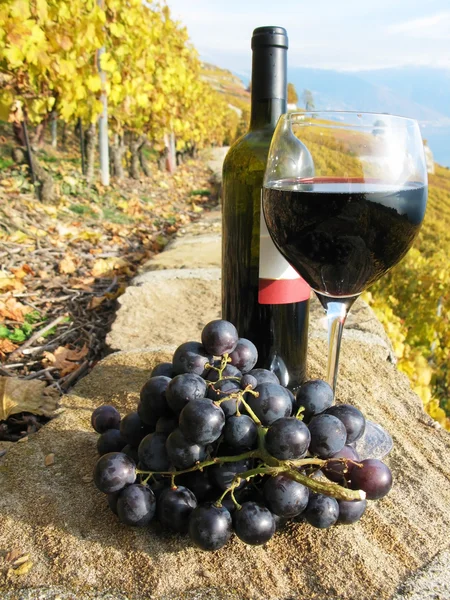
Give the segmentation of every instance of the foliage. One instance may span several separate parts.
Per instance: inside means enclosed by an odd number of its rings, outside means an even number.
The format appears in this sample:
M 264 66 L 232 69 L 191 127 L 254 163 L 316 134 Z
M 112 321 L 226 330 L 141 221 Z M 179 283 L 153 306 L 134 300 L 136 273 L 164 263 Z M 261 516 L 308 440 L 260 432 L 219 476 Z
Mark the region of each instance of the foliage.
M 295 89 L 295 87 L 293 83 L 288 83 L 287 90 L 287 100 L 288 104 L 293 104 L 297 105 L 298 101 L 298 95 Z
M 448 252 L 450 245 L 450 170 L 436 165 L 436 175 L 429 175 L 429 197 L 425 221 L 414 247 L 400 263 L 371 288 L 367 298 L 385 327 L 393 343 L 399 361 L 398 366 L 411 380 L 414 389 L 421 398 L 428 413 L 450 431 L 450 274 Z
M 2 86 L 0 94 L 0 118 L 7 119 L 14 101 L 22 101 L 31 122 L 37 123 L 46 118 L 51 110 L 56 110 L 61 118 L 68 122 L 80 117 L 84 123 L 95 122 L 102 111 L 99 96 L 103 88 L 108 97 L 111 128 L 120 134 L 125 129 L 149 135 L 157 141 L 168 131 L 173 131 L 178 139 L 201 146 L 207 143 L 221 143 L 229 129 L 237 128 L 236 119 L 224 100 L 201 77 L 201 66 L 195 49 L 190 45 L 186 30 L 171 18 L 168 7 L 136 0 L 108 0 L 103 9 L 93 0 L 39 0 L 31 3 L 24 0 L 5 0 L 0 7 L 0 75 Z M 103 86 L 98 72 L 98 61 L 107 77 Z M 99 49 L 106 48 L 99 59 Z

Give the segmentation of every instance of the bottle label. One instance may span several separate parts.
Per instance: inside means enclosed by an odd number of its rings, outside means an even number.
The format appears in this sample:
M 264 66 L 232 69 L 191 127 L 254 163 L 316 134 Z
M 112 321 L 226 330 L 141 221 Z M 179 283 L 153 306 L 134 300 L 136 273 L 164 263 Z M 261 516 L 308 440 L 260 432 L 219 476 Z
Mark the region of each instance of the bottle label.
M 280 253 L 274 244 L 271 238 L 265 221 L 261 203 L 260 220 L 260 241 L 259 264 L 259 289 L 258 300 L 259 304 L 281 304 L 294 303 L 307 300 L 310 296 L 310 287 Z

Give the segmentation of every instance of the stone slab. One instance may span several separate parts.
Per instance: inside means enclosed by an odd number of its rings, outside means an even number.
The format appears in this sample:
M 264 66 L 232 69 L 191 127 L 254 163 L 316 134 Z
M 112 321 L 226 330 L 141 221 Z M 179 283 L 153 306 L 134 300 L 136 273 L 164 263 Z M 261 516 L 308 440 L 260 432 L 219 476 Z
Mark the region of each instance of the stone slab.
M 116 318 L 107 337 L 106 342 L 111 349 L 129 350 L 157 345 L 177 346 L 186 341 L 197 339 L 204 324 L 220 317 L 220 269 L 179 269 L 148 272 L 137 277 L 134 282 L 119 299 L 119 307 Z
M 403 582 L 400 586 L 397 593 L 393 596 L 392 600 L 446 600 L 450 599 L 450 548 L 436 555 L 432 561 Z
M 139 272 L 168 269 L 203 268 L 221 267 L 221 239 L 219 234 L 210 234 L 208 235 L 190 235 L 186 237 L 176 238 L 163 252 L 146 262 L 140 267 Z
M 96 434 L 90 430 L 90 414 L 99 404 L 112 403 L 123 413 L 135 408 L 141 387 L 156 362 L 170 360 L 171 351 L 136 351 L 115 353 L 106 358 L 63 399 L 64 412 L 24 443 L 13 445 L 0 463 L 0 597 L 19 599 L 28 590 L 45 590 L 42 600 L 56 600 L 56 589 L 63 600 L 101 598 L 142 600 L 389 600 L 411 573 L 429 564 L 435 554 L 448 548 L 450 524 L 450 435 L 436 426 L 423 412 L 419 398 L 411 392 L 408 381 L 386 360 L 383 348 L 349 340 L 343 347 L 339 396 L 361 408 L 368 417 L 386 427 L 393 436 L 395 445 L 387 460 L 394 474 L 394 488 L 382 501 L 372 502 L 362 520 L 353 526 L 318 530 L 301 523 L 292 523 L 263 547 L 250 547 L 233 538 L 225 548 L 216 553 L 204 553 L 195 549 L 185 537 L 162 534 L 156 527 L 133 529 L 120 524 L 107 507 L 106 499 L 89 480 L 95 461 Z M 8 577 L 3 555 L 13 547 L 29 554 L 34 567 L 23 577 Z M 313 337 L 310 344 L 309 375 L 319 377 L 325 370 L 325 340 Z M 44 467 L 45 456 L 51 452 L 56 456 L 52 467 Z M 40 597 L 28 594 L 22 597 L 28 600 Z

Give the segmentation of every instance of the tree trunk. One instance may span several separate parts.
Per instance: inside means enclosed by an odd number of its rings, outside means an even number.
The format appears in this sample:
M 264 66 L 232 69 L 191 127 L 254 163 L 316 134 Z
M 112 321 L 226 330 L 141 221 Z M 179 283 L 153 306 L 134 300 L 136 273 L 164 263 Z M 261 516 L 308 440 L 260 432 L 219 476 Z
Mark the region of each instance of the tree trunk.
M 130 164 L 130 177 L 134 179 L 140 179 L 140 168 L 139 151 L 141 147 L 145 140 L 144 136 L 139 136 L 134 139 L 132 139 L 129 146 L 131 155 Z
M 144 153 L 144 150 L 148 143 L 148 141 L 146 137 L 144 137 L 144 140 L 139 149 L 139 159 L 142 170 L 144 172 L 145 176 L 150 177 L 151 175 L 151 171 L 146 157 Z
M 57 147 L 57 126 L 58 120 L 56 111 L 52 111 L 51 116 L 51 145 L 55 150 Z
M 25 147 L 26 144 L 24 134 L 24 132 L 21 121 L 13 121 L 12 125 L 13 129 L 14 138 L 16 142 L 19 146 Z
M 24 148 L 15 147 L 12 151 L 12 158 L 19 164 L 27 163 L 30 159 L 36 182 L 35 184 L 39 200 L 44 203 L 51 203 L 55 201 L 55 195 L 53 179 L 41 165 L 32 151 L 29 155 Z
M 94 123 L 91 123 L 85 133 L 86 160 L 86 177 L 88 184 L 92 183 L 94 177 L 95 161 L 96 132 L 96 128 Z
M 166 149 L 166 165 L 167 171 L 171 174 L 173 173 L 175 169 L 174 158 L 171 151 L 172 146 L 170 137 L 167 133 L 164 136 L 164 142 Z
M 67 125 L 65 121 L 63 121 L 62 124 L 61 139 L 62 149 L 65 150 L 66 150 L 67 138 Z
M 44 136 L 46 127 L 48 122 L 48 115 L 46 115 L 42 121 L 37 125 L 35 133 L 32 144 L 33 149 L 37 148 L 41 146 L 44 140 Z
M 114 144 L 112 144 L 110 148 L 111 152 L 111 160 L 115 177 L 119 181 L 123 179 L 125 175 L 124 172 L 124 168 L 122 160 L 124 154 L 126 150 L 126 147 L 124 143 L 123 137 L 116 134 L 114 137 Z

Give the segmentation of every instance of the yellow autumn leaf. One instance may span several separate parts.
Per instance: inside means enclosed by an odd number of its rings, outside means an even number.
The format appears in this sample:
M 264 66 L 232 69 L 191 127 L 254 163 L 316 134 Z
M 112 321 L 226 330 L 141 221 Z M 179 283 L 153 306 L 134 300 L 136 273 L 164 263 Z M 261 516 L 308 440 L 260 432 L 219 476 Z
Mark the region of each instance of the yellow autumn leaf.
M 99 91 L 101 88 L 101 82 L 100 78 L 97 74 L 89 76 L 86 80 L 85 84 L 88 89 L 93 92 Z
M 14 576 L 21 576 L 25 575 L 30 571 L 33 566 L 33 562 L 31 561 L 26 561 L 18 567 L 14 569 L 10 569 L 9 568 L 8 573 Z
M 104 277 L 116 271 L 126 269 L 132 265 L 126 260 L 122 258 L 118 257 L 112 257 L 110 258 L 102 259 L 98 259 L 95 261 L 91 272 L 94 277 Z

